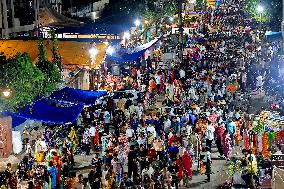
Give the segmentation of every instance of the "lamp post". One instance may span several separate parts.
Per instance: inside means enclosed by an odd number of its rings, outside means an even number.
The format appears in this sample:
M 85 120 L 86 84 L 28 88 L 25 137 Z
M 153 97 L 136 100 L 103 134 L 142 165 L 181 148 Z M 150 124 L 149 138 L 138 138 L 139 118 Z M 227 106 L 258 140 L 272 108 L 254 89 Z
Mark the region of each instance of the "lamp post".
M 137 28 L 138 30 L 138 26 L 139 27 L 141 23 L 140 20 L 136 19 L 138 20 L 135 20 L 135 25 Z
M 173 31 L 172 25 L 174 22 L 174 17 L 169 17 L 170 24 L 171 26 L 171 30 L 170 34 L 172 35 L 172 29 Z
M 135 20 L 136 31 L 137 30 L 135 42 L 137 46 L 138 41 L 140 28 L 139 28 L 141 25 L 141 21 L 139 19 Z
M 260 21 L 262 21 L 262 15 L 265 9 L 264 8 L 262 5 L 258 5 L 256 8 L 257 12 L 260 16 Z
M 99 69 L 96 64 L 96 57 L 98 53 L 98 50 L 94 47 L 93 47 L 90 49 L 89 50 L 91 61 L 91 63 L 90 68 L 92 69 L 93 66 L 95 66 L 94 68 L 96 72 L 95 74 L 100 74 L 98 73 L 97 72 L 98 68 Z M 94 87 L 94 81 L 93 74 L 93 70 L 89 70 L 91 71 L 89 72 L 91 80 L 90 83 L 90 88 L 93 89 Z M 97 87 L 97 89 L 99 84 L 98 83 L 99 82 L 97 78 Z
M 182 0 L 178 0 L 178 10 L 179 26 L 179 52 L 180 50 L 179 55 L 182 63 L 183 61 L 183 25 L 182 10 Z
M 124 43 L 125 49 L 127 47 L 127 43 L 131 36 L 129 32 L 127 31 L 128 32 L 124 32 L 123 39 L 124 39 Z

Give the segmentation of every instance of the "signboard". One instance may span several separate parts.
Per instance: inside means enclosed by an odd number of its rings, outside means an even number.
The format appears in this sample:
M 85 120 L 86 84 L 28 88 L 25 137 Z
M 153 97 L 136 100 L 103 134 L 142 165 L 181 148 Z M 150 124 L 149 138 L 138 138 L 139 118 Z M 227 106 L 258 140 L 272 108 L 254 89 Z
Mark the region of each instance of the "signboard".
M 112 64 L 112 74 L 116 76 L 119 76 L 120 74 L 120 69 L 119 64 Z

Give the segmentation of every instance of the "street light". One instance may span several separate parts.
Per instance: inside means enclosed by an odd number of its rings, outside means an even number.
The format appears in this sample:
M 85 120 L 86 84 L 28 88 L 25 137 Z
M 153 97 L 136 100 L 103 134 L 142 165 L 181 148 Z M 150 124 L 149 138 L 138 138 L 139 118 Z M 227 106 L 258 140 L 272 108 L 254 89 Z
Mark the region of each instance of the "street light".
M 98 54 L 98 50 L 96 48 L 93 48 L 89 49 L 89 52 L 91 56 L 96 56 Z
M 262 5 L 258 5 L 256 9 L 259 14 L 260 12 L 260 14 L 264 12 L 264 7 Z
M 128 32 L 124 32 L 124 39 L 130 39 L 130 33 Z
M 107 54 L 112 55 L 114 52 L 115 51 L 113 47 L 109 46 L 106 51 Z
M 2 92 L 4 96 L 4 97 L 8 97 L 12 94 L 11 93 L 10 89 L 4 89 L 6 90 L 2 90 L 4 91 Z
M 98 53 L 98 50 L 97 49 L 93 47 L 94 48 L 89 49 L 89 52 L 91 56 L 91 65 L 94 65 L 96 57 Z
M 136 19 L 138 20 L 135 20 L 135 23 L 136 27 L 140 26 L 141 23 L 140 20 Z

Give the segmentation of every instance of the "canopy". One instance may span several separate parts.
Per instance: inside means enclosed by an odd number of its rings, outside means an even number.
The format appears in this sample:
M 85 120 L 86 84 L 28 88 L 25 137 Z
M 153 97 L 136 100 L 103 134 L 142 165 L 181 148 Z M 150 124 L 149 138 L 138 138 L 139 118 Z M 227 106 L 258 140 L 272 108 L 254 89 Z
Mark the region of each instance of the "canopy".
M 148 43 L 145 44 L 137 47 L 133 49 L 127 48 L 129 49 L 120 49 L 116 51 L 116 52 L 111 55 L 108 55 L 108 58 L 114 60 L 114 61 L 123 63 L 124 62 L 132 62 L 138 60 L 145 52 L 159 41 L 160 37 L 158 38 L 157 38 Z
M 267 38 L 268 41 L 273 41 L 282 40 L 282 32 L 277 32 L 267 31 L 265 34 Z
M 11 115 L 13 119 L 12 124 L 13 128 L 21 124 L 26 121 L 26 119 L 43 122 L 54 124 L 72 124 L 76 120 L 83 109 L 85 105 L 91 105 L 95 104 L 96 100 L 101 97 L 106 95 L 108 91 L 90 91 L 71 88 L 67 87 L 55 92 L 48 98 L 42 99 L 43 100 L 34 101 L 34 104 L 27 106 L 23 112 L 17 113 L 10 113 L 6 112 L 7 115 Z
M 83 22 L 80 22 L 76 20 L 74 20 L 63 15 L 59 13 L 55 10 L 51 8 L 43 8 L 39 10 L 39 22 L 41 26 L 61 26 L 65 27 L 68 26 L 72 26 L 77 27 L 84 24 Z
M 49 123 L 56 124 L 71 124 L 76 120 L 83 109 L 84 108 L 84 104 L 72 104 L 62 103 L 49 102 L 48 100 L 44 99 L 45 100 L 40 100 L 35 102 L 32 106 L 27 106 L 23 112 L 19 113 L 15 113 L 14 116 L 21 118 Z
M 90 105 L 94 105 L 97 99 L 107 94 L 107 91 L 93 91 L 85 90 L 70 88 L 67 87 L 55 92 L 52 94 L 51 93 L 50 99 L 56 100 L 57 101 L 73 103 L 82 103 L 88 106 Z

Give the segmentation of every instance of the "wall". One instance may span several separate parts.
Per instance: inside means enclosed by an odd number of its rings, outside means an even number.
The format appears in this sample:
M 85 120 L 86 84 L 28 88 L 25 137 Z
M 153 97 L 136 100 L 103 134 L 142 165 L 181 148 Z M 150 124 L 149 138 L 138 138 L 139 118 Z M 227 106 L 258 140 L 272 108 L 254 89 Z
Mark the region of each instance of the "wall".
M 12 118 L 10 117 L 0 117 L 0 158 L 8 158 L 12 151 Z
M 13 1 L 11 1 L 11 5 L 9 6 L 8 7 L 7 0 L 0 0 L 0 38 L 8 38 L 9 36 L 9 34 L 16 32 L 25 32 L 33 30 L 35 27 L 35 22 L 37 21 L 34 21 L 34 23 L 29 25 L 24 25 L 20 26 L 20 18 L 15 18 L 14 5 Z M 5 10 L 10 10 L 12 13 L 11 17 L 12 21 L 12 23 L 10 24 L 8 24 L 8 18 L 7 11 L 2 11 Z M 36 13 L 36 10 L 35 11 Z

